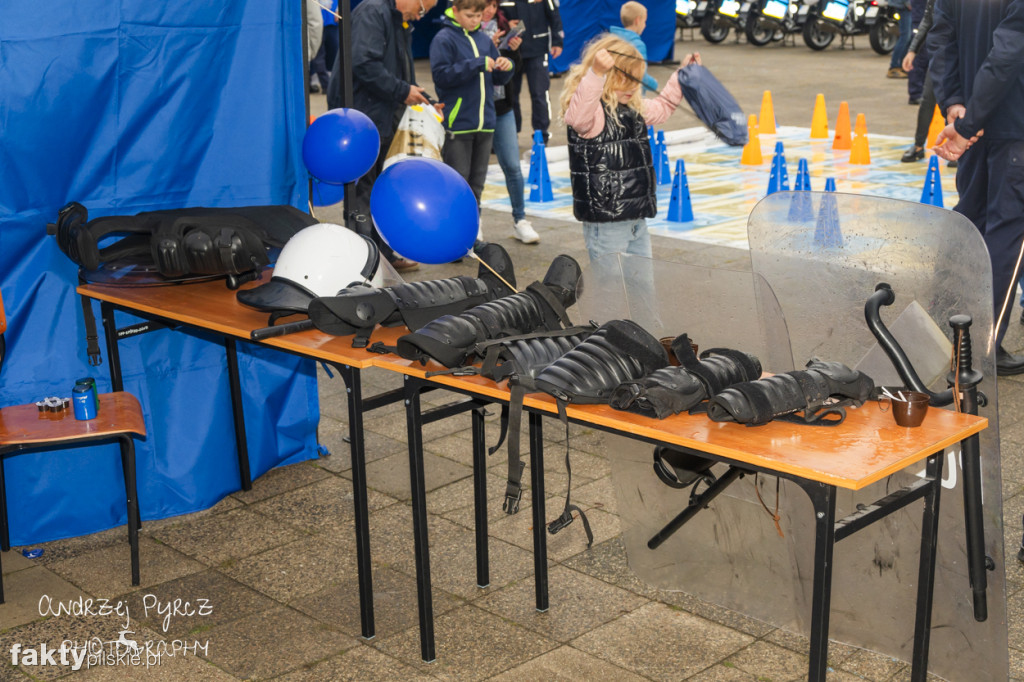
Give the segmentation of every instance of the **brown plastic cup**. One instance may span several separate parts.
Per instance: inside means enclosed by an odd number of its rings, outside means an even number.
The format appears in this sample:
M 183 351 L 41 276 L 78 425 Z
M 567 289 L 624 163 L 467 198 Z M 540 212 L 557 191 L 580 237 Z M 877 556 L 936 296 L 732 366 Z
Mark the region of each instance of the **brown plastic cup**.
M 923 421 L 928 409 L 929 395 L 913 391 L 901 391 L 902 395 L 907 400 L 891 400 L 891 408 L 894 419 L 899 426 L 908 427 L 918 427 Z

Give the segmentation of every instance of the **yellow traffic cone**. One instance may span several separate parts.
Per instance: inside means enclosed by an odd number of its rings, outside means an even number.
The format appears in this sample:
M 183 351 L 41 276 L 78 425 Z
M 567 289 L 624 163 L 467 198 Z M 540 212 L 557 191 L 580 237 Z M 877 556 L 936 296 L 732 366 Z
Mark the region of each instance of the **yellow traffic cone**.
M 927 135 L 927 140 L 925 148 L 929 149 L 935 146 L 935 142 L 938 135 L 945 127 L 946 123 L 942 116 L 938 105 L 936 105 Z
M 763 163 L 761 148 L 760 144 L 757 117 L 750 114 L 748 121 L 748 141 L 742 150 L 741 165 L 759 165 Z
M 851 128 L 848 102 L 842 101 L 840 106 L 836 124 L 836 130 L 832 147 L 835 150 L 850 150 L 852 142 L 851 135 Z
M 763 95 L 759 118 L 759 133 L 770 134 L 776 134 L 776 123 L 772 99 L 770 91 L 765 90 Z
M 827 139 L 828 135 L 828 126 L 824 95 L 819 93 L 816 97 L 812 120 L 810 136 L 811 139 Z
M 864 113 L 859 113 L 857 116 L 854 130 L 855 134 L 852 145 L 849 162 L 851 164 L 866 165 L 870 164 L 870 153 L 867 135 L 866 120 Z

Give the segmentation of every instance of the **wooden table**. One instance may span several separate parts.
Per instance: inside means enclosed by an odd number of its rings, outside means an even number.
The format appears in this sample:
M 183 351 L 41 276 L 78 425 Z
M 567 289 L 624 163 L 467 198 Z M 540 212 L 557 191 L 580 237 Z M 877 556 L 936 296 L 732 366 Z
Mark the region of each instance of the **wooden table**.
M 762 472 L 794 481 L 810 497 L 815 513 L 814 575 L 812 590 L 809 680 L 825 680 L 834 544 L 918 499 L 924 499 L 912 679 L 922 681 L 926 678 L 935 567 L 942 471 L 941 450 L 979 432 L 988 426 L 985 418 L 932 408 L 920 428 L 897 427 L 891 415 L 868 403 L 859 409 L 847 409 L 847 418 L 841 426 L 822 428 L 777 421 L 753 428 L 738 424 L 713 422 L 704 415 L 683 414 L 661 420 L 612 409 L 605 405 L 566 406 L 569 421 L 650 443 L 674 446 L 729 465 L 730 469 L 718 479 L 723 490 L 740 473 Z M 375 366 L 404 373 L 410 454 L 416 563 L 420 578 L 419 602 L 422 658 L 433 661 L 434 648 L 427 534 L 418 393 L 429 385 L 507 405 L 510 393 L 507 388 L 481 376 L 428 375 L 442 368 L 431 362 L 426 366 L 391 356 L 381 356 Z M 545 394 L 529 394 L 523 404 L 529 415 L 529 429 L 537 609 L 547 609 L 547 577 L 541 417 L 558 414 L 556 400 Z M 841 519 L 836 519 L 836 497 L 839 487 L 857 491 L 924 460 L 927 476 Z M 713 487 L 704 493 L 709 499 L 720 492 Z
M 235 291 L 227 289 L 223 280 L 154 287 L 124 287 L 88 284 L 77 287 L 78 294 L 100 301 L 113 391 L 124 390 L 117 344 L 120 340 L 165 327 L 191 327 L 220 334 L 224 339 L 241 484 L 243 490 L 252 489 L 238 367 L 236 344 L 239 339 L 249 341 L 252 330 L 267 326 L 268 314 L 238 304 Z M 260 344 L 330 364 L 338 370 L 347 387 L 355 521 L 362 635 L 369 640 L 375 633 L 373 609 L 363 422 L 363 413 L 402 399 L 402 391 L 394 391 L 367 398 L 362 395 L 361 370 L 373 366 L 380 356 L 366 350 L 351 347 L 352 337 L 334 337 L 315 330 L 267 339 Z M 121 310 L 150 321 L 120 329 L 116 328 L 114 310 Z M 377 328 L 371 340 L 392 344 L 404 329 Z M 251 288 L 270 279 L 268 269 L 258 281 L 245 286 Z
M 986 428 L 987 419 L 938 409 L 930 410 L 921 428 L 901 428 L 873 405 L 851 410 L 842 426 L 823 429 L 776 421 L 756 428 L 711 421 L 702 415 L 678 415 L 663 421 L 618 411 L 602 405 L 567 406 L 568 420 L 641 441 L 684 449 L 729 465 L 731 473 L 762 472 L 792 480 L 807 493 L 816 511 L 809 680 L 825 680 L 833 556 L 834 544 L 920 498 L 924 501 L 912 678 L 923 680 L 926 674 L 941 487 L 942 450 Z M 260 341 L 266 345 L 336 366 L 347 385 L 362 626 L 363 637 L 374 636 L 363 422 L 363 412 L 400 400 L 406 403 L 422 658 L 435 659 L 421 428 L 423 424 L 472 409 L 478 584 L 488 583 L 486 504 L 482 404 L 509 402 L 509 389 L 479 376 L 430 375 L 443 367 L 432 363 L 422 364 L 351 347 L 352 337 L 333 337 L 313 330 Z M 235 344 L 238 339 L 249 340 L 251 331 L 266 326 L 266 315 L 238 304 L 234 294 L 220 281 L 166 287 L 130 288 L 90 284 L 79 287 L 78 293 L 101 301 L 113 388 L 122 390 L 117 340 L 160 327 L 188 326 L 220 333 L 225 339 L 242 486 L 250 486 Z M 523 402 L 529 418 L 536 604 L 541 611 L 548 607 L 544 496 L 542 418 L 558 414 L 553 397 L 532 393 Z M 836 519 L 836 493 L 839 488 L 858 490 L 925 460 L 926 477 L 842 519 Z M 405 375 L 404 388 L 368 398 L 362 395 L 360 371 L 373 366 Z M 424 413 L 421 409 L 421 392 L 441 388 L 468 396 L 470 400 Z M 113 321 L 116 308 L 152 321 L 119 330 Z M 392 346 L 404 328 L 377 328 L 369 341 Z

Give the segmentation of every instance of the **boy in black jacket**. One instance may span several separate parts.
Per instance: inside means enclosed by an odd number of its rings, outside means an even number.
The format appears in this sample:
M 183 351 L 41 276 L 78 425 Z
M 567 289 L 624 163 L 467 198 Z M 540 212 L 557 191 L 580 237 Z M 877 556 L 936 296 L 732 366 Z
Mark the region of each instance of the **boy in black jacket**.
M 512 73 L 512 64 L 506 57 L 501 57 L 491 39 L 479 29 L 486 0 L 455 0 L 442 19 L 442 27 L 432 40 L 430 47 L 430 62 L 438 98 L 444 105 L 444 122 L 447 133 L 443 155 L 444 161 L 467 179 L 479 204 L 489 162 L 495 121 L 493 86 L 508 83 Z

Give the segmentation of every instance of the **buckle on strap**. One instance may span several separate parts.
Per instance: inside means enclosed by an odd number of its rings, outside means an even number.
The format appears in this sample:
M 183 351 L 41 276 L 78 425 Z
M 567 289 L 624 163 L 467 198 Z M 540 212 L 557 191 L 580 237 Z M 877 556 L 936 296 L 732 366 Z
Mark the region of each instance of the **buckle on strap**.
M 520 461 L 518 464 L 518 475 L 514 481 L 511 476 L 507 483 L 505 498 L 503 505 L 503 510 L 506 514 L 511 515 L 516 514 L 519 510 L 522 494 L 521 479 L 523 471 L 525 467 L 525 462 Z

